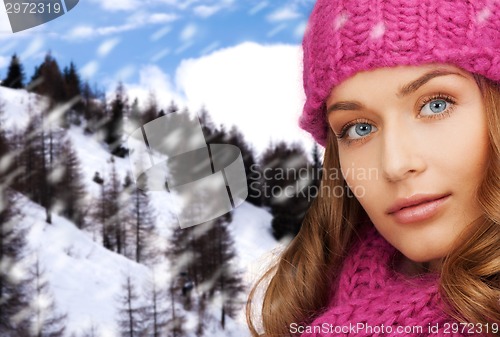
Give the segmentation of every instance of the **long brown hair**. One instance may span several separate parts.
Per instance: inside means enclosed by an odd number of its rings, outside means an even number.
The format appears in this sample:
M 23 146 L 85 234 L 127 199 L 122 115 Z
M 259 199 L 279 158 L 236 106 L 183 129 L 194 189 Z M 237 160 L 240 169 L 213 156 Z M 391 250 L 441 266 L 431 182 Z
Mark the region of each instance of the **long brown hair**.
M 289 327 L 291 323 L 307 323 L 324 310 L 331 295 L 330 291 L 348 251 L 356 238 L 356 234 L 366 221 L 366 214 L 357 200 L 348 193 L 348 188 L 341 174 L 334 174 L 341 172 L 336 138 L 329 132 L 323 167 L 323 175 L 318 196 L 312 203 L 304 219 L 300 232 L 283 252 L 276 264 L 263 275 L 251 291 L 247 303 L 247 321 L 253 337 L 261 336 L 257 330 L 261 330 L 265 337 L 276 337 L 289 336 Z M 443 262 L 440 289 L 443 297 L 449 305 L 449 314 L 463 322 L 480 323 L 500 322 L 500 131 L 500 89 L 498 85 L 481 77 L 475 77 L 481 90 L 488 120 L 490 147 L 490 160 L 485 172 L 485 176 L 478 192 L 478 198 L 484 214 L 483 218 L 471 224 L 458 239 L 453 248 Z M 257 291 L 265 282 L 270 280 L 264 295 L 261 313 L 256 320 L 253 306 Z M 345 191 L 341 197 L 331 192 L 339 189 Z M 333 173 L 336 179 L 331 179 Z

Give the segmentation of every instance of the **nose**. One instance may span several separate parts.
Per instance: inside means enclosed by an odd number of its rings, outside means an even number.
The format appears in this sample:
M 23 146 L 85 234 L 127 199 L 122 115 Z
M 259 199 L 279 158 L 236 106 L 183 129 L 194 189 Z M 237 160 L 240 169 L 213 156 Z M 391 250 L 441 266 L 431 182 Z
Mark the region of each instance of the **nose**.
M 419 144 L 418 134 L 409 125 L 405 125 L 403 121 L 388 124 L 382 131 L 382 144 L 381 165 L 384 177 L 391 182 L 397 182 L 419 174 L 426 170 L 426 165 Z

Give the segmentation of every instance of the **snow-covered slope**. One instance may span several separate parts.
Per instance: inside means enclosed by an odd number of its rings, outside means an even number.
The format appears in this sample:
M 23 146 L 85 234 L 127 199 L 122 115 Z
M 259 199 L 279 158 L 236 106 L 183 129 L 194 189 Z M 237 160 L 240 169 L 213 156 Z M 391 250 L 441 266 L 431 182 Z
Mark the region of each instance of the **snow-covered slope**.
M 45 210 L 25 198 L 19 197 L 18 205 L 23 213 L 19 225 L 29 229 L 28 241 L 31 251 L 39 256 L 45 270 L 58 307 L 63 311 L 68 313 L 68 337 L 70 332 L 80 333 L 92 325 L 99 327 L 99 337 L 116 336 L 117 303 L 116 298 L 120 292 L 124 277 L 129 274 L 137 285 L 143 284 L 151 274 L 150 269 L 103 248 L 98 242 L 94 242 L 90 233 L 78 230 L 74 224 L 64 218 L 54 215 L 52 224 L 45 223 Z M 245 272 L 245 279 L 248 284 L 252 283 L 263 270 L 264 262 L 269 263 L 270 252 L 278 245 L 269 232 L 271 215 L 266 211 L 245 202 L 234 211 L 230 231 L 234 236 L 238 267 Z M 94 138 L 84 134 L 82 127 L 72 127 L 67 133 L 79 157 L 86 187 L 92 196 L 98 196 L 99 186 L 91 180 L 96 171 L 107 177 L 110 167 L 109 161 L 110 156 L 103 144 Z M 21 129 L 27 125 L 29 118 L 29 111 L 42 111 L 45 101 L 23 90 L 13 90 L 0 87 L 0 99 L 4 110 L 2 127 Z M 155 211 L 156 224 L 161 237 L 165 238 L 175 225 L 175 217 L 172 198 L 166 193 L 160 192 L 149 192 L 151 203 Z M 249 336 L 242 313 L 237 321 L 228 320 L 225 332 L 221 330 L 216 323 L 207 327 L 213 336 Z M 127 158 L 115 158 L 115 168 L 122 179 L 130 169 L 130 164 Z M 188 321 L 194 321 L 195 317 L 187 317 Z
M 5 129 L 10 130 L 14 128 L 23 129 L 29 123 L 30 111 L 35 112 L 42 111 L 46 106 L 46 100 L 35 94 L 29 93 L 25 90 L 16 90 L 0 86 L 0 107 L 4 112 L 4 120 L 2 125 Z
M 75 225 L 64 218 L 54 215 L 52 224 L 46 224 L 45 219 L 45 209 L 25 198 L 21 198 L 17 203 L 22 212 L 20 227 L 29 229 L 27 240 L 32 254 L 37 255 L 44 270 L 59 310 L 68 314 L 67 327 L 69 331 L 79 332 L 88 328 L 92 325 L 98 326 L 103 336 L 113 336 L 116 329 L 115 322 L 117 317 L 116 298 L 120 291 L 120 287 L 124 277 L 129 274 L 139 286 L 150 276 L 150 271 L 145 267 L 129 260 L 122 256 L 109 251 L 93 241 L 88 235 L 77 229 Z

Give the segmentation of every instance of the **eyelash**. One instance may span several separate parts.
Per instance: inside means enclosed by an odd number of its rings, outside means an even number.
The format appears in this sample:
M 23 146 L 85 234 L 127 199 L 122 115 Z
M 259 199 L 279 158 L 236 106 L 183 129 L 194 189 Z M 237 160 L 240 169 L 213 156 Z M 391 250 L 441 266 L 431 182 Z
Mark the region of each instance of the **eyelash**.
M 346 139 L 345 137 L 349 129 L 357 124 L 368 124 L 372 125 L 372 122 L 367 119 L 357 119 L 350 122 L 349 122 L 343 126 L 340 132 L 337 136 L 337 138 L 349 144 L 356 141 L 356 142 L 361 140 L 365 138 L 367 137 L 365 137 L 358 139 Z
M 448 95 L 440 93 L 437 94 L 426 98 L 425 98 L 420 105 L 419 110 L 420 112 L 424 106 L 430 102 L 441 99 L 451 104 L 447 109 L 447 110 L 441 113 L 428 116 L 424 116 L 426 117 L 425 118 L 437 119 L 442 119 L 448 117 L 453 111 L 456 105 L 456 103 L 455 99 L 454 99 Z M 423 116 L 418 118 L 424 118 Z
M 419 104 L 419 115 L 424 106 L 432 101 L 441 99 L 451 104 L 444 112 L 438 114 L 422 117 L 417 117 L 419 118 L 442 119 L 448 117 L 453 111 L 456 105 L 455 99 L 445 94 L 439 93 L 426 98 Z M 357 139 L 349 139 L 345 138 L 348 130 L 353 126 L 359 124 L 368 124 L 373 125 L 373 123 L 366 119 L 359 119 L 346 123 L 342 128 L 340 132 L 337 136 L 338 140 L 343 142 L 347 146 L 353 143 L 358 143 L 366 141 L 368 137 L 364 137 Z

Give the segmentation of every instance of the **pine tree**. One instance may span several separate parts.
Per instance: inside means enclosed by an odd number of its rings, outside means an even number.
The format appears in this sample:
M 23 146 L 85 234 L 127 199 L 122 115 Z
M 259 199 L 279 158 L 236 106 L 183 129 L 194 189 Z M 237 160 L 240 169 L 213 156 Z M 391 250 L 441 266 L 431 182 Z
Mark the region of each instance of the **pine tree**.
M 4 182 L 0 178 L 0 264 L 2 267 L 0 269 L 0 336 L 10 337 L 28 335 L 29 315 L 23 314 L 29 307 L 30 278 L 24 278 L 20 279 L 13 274 L 14 269 L 20 266 L 24 258 L 24 253 L 26 249 L 26 231 L 18 229 L 14 217 L 17 212 L 14 208 L 13 197 L 12 193 L 6 189 Z
M 141 120 L 142 125 L 144 125 L 154 120 L 158 117 L 158 106 L 156 98 L 153 92 L 150 92 L 149 95 L 147 104 L 143 112 L 142 113 L 142 122 Z
M 222 328 L 225 328 L 226 315 L 235 318 L 238 309 L 240 305 L 239 298 L 244 289 L 240 272 L 234 268 L 231 262 L 236 255 L 234 248 L 234 242 L 228 229 L 228 225 L 232 219 L 231 214 L 229 213 L 212 221 L 211 226 L 206 235 L 208 240 L 205 241 L 207 245 L 206 249 L 210 257 L 205 263 L 206 275 L 204 278 L 208 280 L 212 285 L 209 292 L 209 299 L 213 299 L 216 295 L 221 299 L 220 316 L 220 323 Z
M 179 112 L 179 108 L 178 107 L 173 100 L 172 100 L 169 106 L 168 106 L 166 114 L 172 113 L 176 113 Z
M 9 155 L 10 149 L 9 142 L 5 129 L 3 117 L 4 109 L 4 103 L 0 100 L 0 183 L 7 183 L 6 179 L 12 165 L 12 159 L 9 159 Z
M 304 216 L 309 206 L 310 200 L 308 193 L 298 193 L 312 183 L 311 166 L 303 149 L 298 145 L 289 145 L 284 142 L 279 142 L 278 144 L 269 147 L 262 156 L 261 161 L 262 170 L 267 170 L 266 178 L 262 185 L 263 189 L 263 204 L 271 209 L 273 215 L 272 228 L 274 237 L 279 240 L 287 235 L 296 235 L 300 228 Z M 301 178 L 306 177 L 307 182 Z
M 141 302 L 140 296 L 130 276 L 126 276 L 123 284 L 122 285 L 122 292 L 118 299 L 119 309 L 118 326 L 119 324 L 119 332 L 122 337 L 142 337 L 145 333 L 144 308 Z
M 86 211 L 84 210 L 86 195 L 85 186 L 83 182 L 83 176 L 80 170 L 80 162 L 76 153 L 70 140 L 65 137 L 62 145 L 61 152 L 55 170 L 61 169 L 62 171 L 56 191 L 56 197 L 58 202 L 62 204 L 62 210 L 61 214 L 75 223 L 79 229 L 83 229 Z
M 135 184 L 132 184 L 130 176 L 128 174 L 124 185 L 131 193 L 130 199 L 129 201 L 131 205 L 130 210 L 131 210 L 130 215 L 131 235 L 134 239 L 132 245 L 135 249 L 134 260 L 139 263 L 143 263 L 152 262 L 155 253 L 153 249 L 152 238 L 154 233 L 155 225 L 153 212 L 148 195 L 144 190 L 137 188 Z
M 81 337 L 100 337 L 100 335 L 98 332 L 98 328 L 92 323 L 93 324 L 82 333 Z
M 205 108 L 202 108 L 199 114 L 199 119 L 207 144 L 231 144 L 237 147 L 241 152 L 247 179 L 247 186 L 248 196 L 246 200 L 247 201 L 257 206 L 261 206 L 261 198 L 260 183 L 259 179 L 261 175 L 256 164 L 255 153 L 251 146 L 246 142 L 242 133 L 236 126 L 233 126 L 229 132 L 226 132 L 223 126 L 217 129 L 208 112 Z
M 241 152 L 247 179 L 247 184 L 248 196 L 246 200 L 250 203 L 257 206 L 261 206 L 261 190 L 253 191 L 260 186 L 259 179 L 261 175 L 256 164 L 255 153 L 253 149 L 245 140 L 243 135 L 239 129 L 234 125 L 226 137 L 225 143 L 231 144 L 239 148 Z
M 45 278 L 45 272 L 42 267 L 38 257 L 37 257 L 32 271 L 32 275 L 34 282 L 34 297 L 32 301 L 33 318 L 31 324 L 31 335 L 38 337 L 62 337 L 65 333 L 65 323 L 68 315 L 58 313 L 57 309 L 50 290 L 48 281 Z
M 130 208 L 128 204 L 130 201 L 127 196 L 128 192 L 124 188 L 121 183 L 115 165 L 113 156 L 110 160 L 111 166 L 109 177 L 103 178 L 97 171 L 94 177 L 94 182 L 100 186 L 100 193 L 98 198 L 93 201 L 93 211 L 91 215 L 93 219 L 94 227 L 100 227 L 100 236 L 103 247 L 110 250 L 126 256 L 131 256 L 127 244 L 130 240 L 130 236 L 127 232 L 127 224 L 131 224 Z
M 127 125 L 126 130 L 127 134 L 130 134 L 137 130 L 138 128 L 142 127 L 141 120 L 141 110 L 139 104 L 139 102 L 137 98 L 135 98 L 130 108 L 130 112 L 129 117 L 127 121 Z
M 111 159 L 111 175 L 106 186 L 107 194 L 106 206 L 108 213 L 107 212 L 106 226 L 113 237 L 114 249 L 118 254 L 124 254 L 126 238 L 124 225 L 126 220 L 123 215 L 124 211 L 122 205 L 122 194 L 123 190 L 120 184 L 120 180 L 117 173 L 115 163 L 113 157 Z
M 46 219 L 47 223 L 51 223 L 51 214 L 55 199 L 56 189 L 51 180 L 52 175 L 55 162 L 60 153 L 60 147 L 61 131 L 56 129 L 44 122 L 44 113 L 33 115 L 23 135 L 19 161 L 24 169 L 24 175 L 19 176 L 15 184 L 16 187 L 20 192 L 25 194 L 35 202 L 40 204 L 46 211 Z
M 123 134 L 124 128 L 123 130 L 124 117 L 126 113 L 127 107 L 127 99 L 124 86 L 120 82 L 115 92 L 115 98 L 111 103 L 111 107 L 110 114 L 108 120 L 105 125 L 105 141 L 109 146 L 111 153 L 117 155 L 124 156 L 123 149 L 121 145 Z
M 70 99 L 77 97 L 81 95 L 81 80 L 74 63 L 71 61 L 69 67 L 64 67 L 63 74 L 65 86 L 65 93 L 67 98 Z
M 50 98 L 50 109 L 66 100 L 64 80 L 57 61 L 52 57 L 50 53 L 47 53 L 43 63 L 39 66 L 35 68 L 35 72 L 31 80 L 29 87 L 32 91 Z
M 8 87 L 14 89 L 19 89 L 24 88 L 24 82 L 25 76 L 22 64 L 16 54 L 14 54 L 11 59 L 7 72 L 7 76 L 1 83 L 2 86 Z
M 170 311 L 171 315 L 168 321 L 167 326 L 167 331 L 170 336 L 175 337 L 180 337 L 184 336 L 185 332 L 184 330 L 185 318 L 181 316 L 180 311 L 177 306 L 177 301 L 179 293 L 179 288 L 175 281 L 176 275 L 174 275 L 171 280 L 169 284 L 169 297 Z
M 20 230 L 16 224 L 18 220 L 14 217 L 19 215 L 14 202 L 14 196 L 13 192 L 10 188 L 12 185 L 12 162 L 8 157 L 10 148 L 6 133 L 3 125 L 3 105 L 0 101 L 0 336 L 10 337 L 27 335 L 28 331 L 28 317 L 22 314 L 29 306 L 29 278 L 19 278 L 13 275 L 13 271 L 21 265 L 27 245 L 25 238 L 26 234 L 26 230 Z
M 77 124 L 80 122 L 79 118 L 83 113 L 84 108 L 82 98 L 82 89 L 81 80 L 76 68 L 75 64 L 71 62 L 69 67 L 64 67 L 63 73 L 65 96 L 66 100 L 76 100 L 74 104 L 70 110 L 66 112 L 65 116 L 66 118 L 66 124 L 69 125 L 70 123 Z
M 169 321 L 168 298 L 168 291 L 159 283 L 154 269 L 153 269 L 151 278 L 146 282 L 145 290 L 146 304 L 144 308 L 145 321 L 147 326 L 148 336 L 156 337 L 160 337 L 169 335 L 167 329 Z
M 232 268 L 232 260 L 235 256 L 234 242 L 228 229 L 228 225 L 231 221 L 230 213 L 214 220 L 195 226 L 182 229 L 178 228 L 174 230 L 171 240 L 171 247 L 169 255 L 174 270 L 180 270 L 182 277 L 183 300 L 186 310 L 190 310 L 193 304 L 191 297 L 190 284 L 194 285 L 200 294 L 196 300 L 200 318 L 198 333 L 202 334 L 203 326 L 203 316 L 205 315 L 207 303 L 217 297 L 221 299 L 220 316 L 220 325 L 224 328 L 227 315 L 234 317 L 240 304 L 238 300 L 243 289 L 241 276 L 238 271 Z M 194 201 L 186 212 L 196 214 L 196 207 L 204 207 L 201 203 Z
M 112 240 L 112 236 L 108 227 L 107 220 L 109 213 L 107 206 L 108 195 L 105 186 L 105 181 L 98 172 L 95 172 L 93 179 L 94 182 L 99 185 L 100 189 L 100 193 L 98 199 L 94 203 L 96 207 L 93 207 L 94 211 L 92 214 L 94 226 L 100 226 L 100 233 L 103 247 L 109 250 L 113 250 Z
M 104 95 L 100 93 L 97 89 L 92 89 L 87 81 L 83 83 L 82 92 L 82 101 L 83 117 L 87 124 L 85 131 L 89 134 L 93 133 L 101 128 L 105 123 L 105 100 Z
M 198 114 L 198 118 L 202 128 L 205 139 L 208 144 L 222 143 L 228 137 L 223 131 L 218 129 L 215 125 L 208 111 L 205 107 L 203 107 Z
M 312 185 L 318 187 L 320 186 L 320 182 L 322 177 L 322 161 L 320 151 L 318 146 L 315 142 L 313 147 L 312 154 L 312 181 L 313 179 Z
M 101 227 L 101 233 L 102 244 L 105 248 L 123 255 L 125 251 L 124 243 L 125 239 L 124 221 L 122 205 L 122 189 L 115 166 L 113 157 L 111 157 L 111 172 L 110 176 L 104 179 L 97 171 L 93 179 L 100 187 L 100 194 L 97 200 L 94 201 L 94 204 L 92 216 L 94 220 L 94 224 Z

